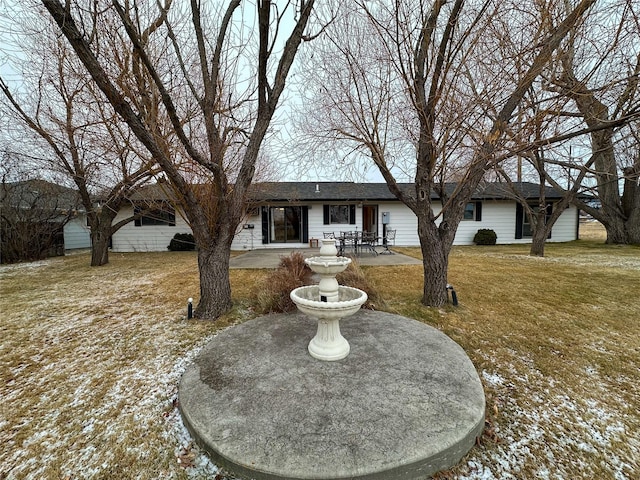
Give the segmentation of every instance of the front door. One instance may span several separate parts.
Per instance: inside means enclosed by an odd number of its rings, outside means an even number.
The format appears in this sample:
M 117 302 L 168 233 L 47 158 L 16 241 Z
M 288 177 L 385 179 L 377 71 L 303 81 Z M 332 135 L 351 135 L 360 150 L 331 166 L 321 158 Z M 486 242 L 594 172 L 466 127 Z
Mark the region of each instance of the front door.
M 378 205 L 363 205 L 362 210 L 363 214 L 362 221 L 362 230 L 366 232 L 372 232 L 378 234 L 377 220 L 378 214 Z

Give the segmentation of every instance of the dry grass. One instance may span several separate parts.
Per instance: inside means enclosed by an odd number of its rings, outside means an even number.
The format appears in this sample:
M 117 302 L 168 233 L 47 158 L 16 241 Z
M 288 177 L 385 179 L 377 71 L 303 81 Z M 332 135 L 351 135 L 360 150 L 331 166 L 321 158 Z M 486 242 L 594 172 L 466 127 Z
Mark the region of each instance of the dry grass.
M 579 236 L 580 240 L 585 240 L 605 242 L 606 238 L 606 231 L 604 227 L 600 222 L 594 221 L 588 220 L 590 221 L 581 221 L 579 228 Z
M 461 345 L 470 356 L 483 380 L 488 403 L 488 428 L 482 444 L 471 452 L 464 464 L 441 478 L 566 478 L 631 479 L 640 478 L 640 369 L 640 248 L 615 246 L 579 241 L 566 244 L 548 244 L 546 259 L 528 257 L 528 246 L 455 247 L 450 259 L 450 281 L 455 287 L 462 306 L 458 308 L 429 309 L 418 305 L 422 283 L 422 267 L 397 267 L 387 272 L 370 270 L 374 281 L 384 284 L 390 309 L 436 326 Z M 404 249 L 404 253 L 420 257 L 419 249 Z
M 267 275 L 263 280 L 257 295 L 256 311 L 264 314 L 296 311 L 297 307 L 290 297 L 291 290 L 303 286 L 318 283 L 319 279 L 305 262 L 305 256 L 300 252 L 294 252 L 287 256 L 281 257 L 278 267 Z M 368 280 L 363 271 L 356 262 L 351 262 L 345 271 L 338 274 L 336 278 L 340 284 L 360 289 L 366 292 L 368 297 L 362 308 L 377 310 L 384 309 L 384 301 L 379 293 Z
M 386 310 L 386 304 L 382 295 L 369 279 L 362 267 L 355 260 L 349 264 L 347 269 L 337 275 L 336 278 L 340 285 L 345 285 L 362 290 L 367 293 L 367 300 L 362 306 L 362 308 L 373 310 Z
M 86 255 L 0 268 L 0 445 L 0 478 L 31 479 L 85 478 L 213 478 L 213 472 L 184 435 L 173 404 L 180 375 L 195 352 L 220 329 L 254 316 L 255 292 L 268 271 L 231 270 L 235 309 L 217 323 L 185 321 L 186 297 L 197 297 L 198 283 L 196 255 L 190 252 L 113 255 L 109 266 L 90 269 Z M 548 244 L 546 258 L 528 258 L 528 246 L 457 247 L 451 254 L 449 279 L 458 293 L 461 306 L 436 309 L 420 306 L 422 270 L 421 266 L 361 267 L 370 281 L 383 294 L 387 309 L 437 326 L 466 349 L 484 382 L 489 412 L 487 433 L 460 466 L 440 478 L 640 478 L 640 417 L 640 322 L 640 249 L 580 241 L 562 245 Z M 419 249 L 406 249 L 405 253 L 419 255 Z
M 186 472 L 177 461 L 188 456 L 189 446 L 182 445 L 175 429 L 174 401 L 180 375 L 191 351 L 220 329 L 247 317 L 251 287 L 259 273 L 245 271 L 232 275 L 237 307 L 217 324 L 185 320 L 187 296 L 198 297 L 197 260 L 192 252 L 113 255 L 109 266 L 89 268 L 86 254 L 30 264 L 1 267 L 0 372 L 0 478 L 60 479 L 65 478 L 186 478 Z

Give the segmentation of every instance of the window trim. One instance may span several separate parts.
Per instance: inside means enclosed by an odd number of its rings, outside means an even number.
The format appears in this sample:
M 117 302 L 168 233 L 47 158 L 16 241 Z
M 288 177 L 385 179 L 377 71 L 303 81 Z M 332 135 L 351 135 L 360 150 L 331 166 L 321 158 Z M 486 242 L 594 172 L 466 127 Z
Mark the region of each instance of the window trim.
M 474 221 L 478 222 L 482 220 L 482 201 L 476 201 L 474 202 L 469 202 L 465 204 L 465 208 L 463 214 L 462 221 Z M 471 211 L 471 218 L 465 218 L 465 213 Z M 466 209 L 471 204 L 473 208 L 470 210 Z
M 515 239 L 529 239 L 533 237 L 533 231 L 531 227 L 531 223 L 527 212 L 519 202 L 516 202 L 516 230 Z M 546 203 L 546 207 L 545 224 L 549 219 L 555 207 L 554 202 L 548 201 Z M 529 207 L 534 209 L 539 208 L 538 204 L 531 202 L 528 203 Z M 529 225 L 529 233 L 525 232 L 525 225 Z M 548 237 L 551 238 L 552 231 L 550 231 Z
M 323 225 L 356 225 L 356 204 L 338 203 L 333 204 L 323 204 Z M 348 218 L 346 223 L 340 222 L 332 222 L 331 219 L 331 207 L 348 207 Z
M 134 222 L 135 227 L 146 227 L 163 226 L 176 227 L 176 212 L 174 207 L 164 202 L 160 202 L 154 207 L 147 206 L 143 207 L 139 206 L 134 206 L 134 215 L 141 215 L 135 219 Z

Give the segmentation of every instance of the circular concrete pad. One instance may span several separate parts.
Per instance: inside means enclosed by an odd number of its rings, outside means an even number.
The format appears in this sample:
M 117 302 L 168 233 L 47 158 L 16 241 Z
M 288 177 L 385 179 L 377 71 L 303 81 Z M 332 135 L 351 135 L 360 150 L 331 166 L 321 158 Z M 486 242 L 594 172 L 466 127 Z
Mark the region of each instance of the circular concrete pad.
M 327 362 L 314 359 L 307 352 L 308 343 L 315 333 L 317 322 L 302 314 L 268 315 L 227 329 L 214 338 L 203 350 L 184 374 L 179 387 L 179 405 L 186 425 L 198 443 L 207 450 L 217 464 L 241 478 L 272 479 L 423 479 L 438 471 L 455 465 L 473 445 L 484 424 L 485 399 L 481 383 L 472 364 L 462 349 L 443 333 L 422 323 L 396 315 L 363 310 L 341 321 L 341 331 L 352 347 L 350 355 L 341 361 Z

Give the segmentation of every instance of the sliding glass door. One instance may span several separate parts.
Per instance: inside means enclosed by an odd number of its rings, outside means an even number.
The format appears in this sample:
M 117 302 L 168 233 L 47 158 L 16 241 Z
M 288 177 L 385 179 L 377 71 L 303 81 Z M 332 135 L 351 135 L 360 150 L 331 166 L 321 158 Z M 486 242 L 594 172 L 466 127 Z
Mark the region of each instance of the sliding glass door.
M 284 206 L 280 207 L 266 206 L 261 206 L 262 226 L 262 244 L 275 243 L 308 243 L 308 206 Z
M 302 243 L 303 224 L 302 219 L 302 208 L 298 206 L 293 207 L 271 207 L 270 211 L 271 225 L 271 233 L 270 237 L 272 243 Z

